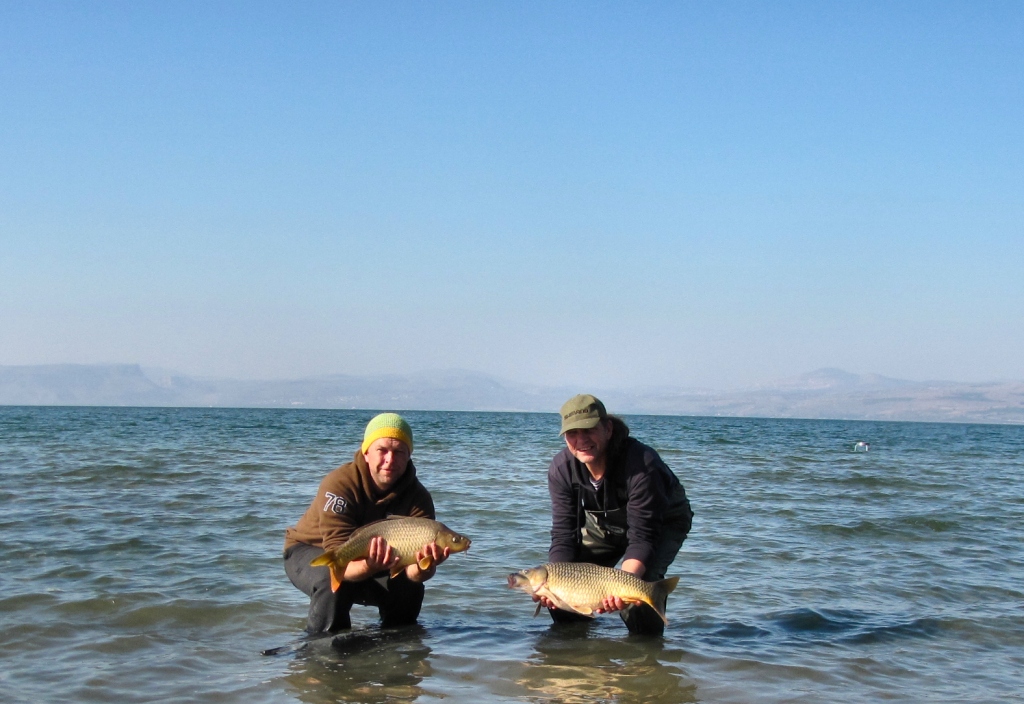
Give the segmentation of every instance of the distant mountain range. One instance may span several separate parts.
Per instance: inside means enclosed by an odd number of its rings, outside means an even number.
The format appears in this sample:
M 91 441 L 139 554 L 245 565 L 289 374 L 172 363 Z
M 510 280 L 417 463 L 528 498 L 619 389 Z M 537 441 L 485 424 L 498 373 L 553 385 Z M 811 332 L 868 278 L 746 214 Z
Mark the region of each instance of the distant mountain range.
M 414 410 L 522 411 L 553 412 L 578 389 L 522 385 L 479 373 L 456 370 L 400 375 L 361 376 L 335 375 L 293 380 L 253 381 L 194 377 L 127 364 L 123 365 L 70 365 L 0 366 L 0 405 L 50 405 L 339 408 Z M 965 383 L 937 381 L 919 382 L 850 373 L 836 369 L 821 369 L 798 377 L 755 387 L 730 391 L 671 389 L 587 389 L 601 397 L 612 412 L 631 414 L 815 418 L 1024 424 L 1024 382 Z

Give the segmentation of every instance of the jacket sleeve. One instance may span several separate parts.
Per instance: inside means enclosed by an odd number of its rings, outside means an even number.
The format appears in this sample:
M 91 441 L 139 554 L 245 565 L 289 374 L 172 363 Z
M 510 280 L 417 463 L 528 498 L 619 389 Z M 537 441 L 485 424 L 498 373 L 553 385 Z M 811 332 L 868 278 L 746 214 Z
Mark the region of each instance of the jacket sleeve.
M 628 497 L 627 510 L 627 538 L 628 544 L 623 559 L 637 559 L 647 567 L 654 555 L 654 548 L 660 528 L 662 516 L 665 510 L 665 498 L 658 466 L 660 459 L 654 451 L 641 445 L 642 453 L 637 451 L 629 458 L 627 484 Z
M 409 517 L 420 517 L 432 519 L 436 519 L 435 510 L 431 495 L 427 489 L 417 482 L 415 494 L 408 512 Z
M 360 518 L 357 514 L 358 505 L 351 493 L 338 478 L 337 473 L 332 472 L 323 479 L 319 487 L 315 504 L 318 510 L 318 520 L 323 549 L 327 551 L 338 547 L 346 542 L 351 534 L 360 524 Z
M 576 510 L 570 475 L 571 470 L 567 463 L 558 461 L 563 456 L 559 454 L 553 459 L 548 471 L 548 485 L 551 502 L 552 525 L 551 532 L 551 542 L 548 558 L 550 562 L 570 562 L 575 560 L 577 555 L 577 534 L 578 528 Z

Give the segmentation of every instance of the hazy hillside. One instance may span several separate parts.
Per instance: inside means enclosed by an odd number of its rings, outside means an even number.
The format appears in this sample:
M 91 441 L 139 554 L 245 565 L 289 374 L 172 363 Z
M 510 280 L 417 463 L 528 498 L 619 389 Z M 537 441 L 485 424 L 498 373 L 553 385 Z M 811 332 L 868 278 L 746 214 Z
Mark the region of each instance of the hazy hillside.
M 355 408 L 381 409 L 555 411 L 567 397 L 581 390 L 568 388 L 530 387 L 471 372 L 449 371 L 402 375 L 366 376 L 337 375 L 294 380 L 262 381 L 198 378 L 161 371 L 147 371 L 136 365 L 47 365 L 39 366 L 0 366 L 0 405 L 76 405 Z M 961 383 L 955 382 L 916 382 L 871 375 L 858 375 L 835 369 L 823 369 L 794 378 L 747 389 L 727 392 L 671 389 L 586 389 L 603 397 L 612 412 L 665 414 L 1009 423 L 1024 423 L 1024 382 Z
M 877 375 L 857 375 L 833 369 L 824 369 L 773 384 L 731 392 L 679 392 L 651 390 L 614 396 L 623 412 L 665 413 L 695 415 L 861 419 L 991 423 L 1024 423 L 1024 382 L 963 383 L 938 381 L 918 382 L 888 378 Z
M 358 376 L 336 375 L 294 380 L 250 381 L 191 377 L 162 371 L 145 371 L 138 365 L 45 365 L 41 366 L 0 366 L 0 405 L 71 405 L 360 408 L 382 408 L 436 410 L 480 410 L 549 411 L 556 409 L 571 391 L 532 388 L 507 384 L 486 375 L 460 371 L 428 372 L 411 375 Z

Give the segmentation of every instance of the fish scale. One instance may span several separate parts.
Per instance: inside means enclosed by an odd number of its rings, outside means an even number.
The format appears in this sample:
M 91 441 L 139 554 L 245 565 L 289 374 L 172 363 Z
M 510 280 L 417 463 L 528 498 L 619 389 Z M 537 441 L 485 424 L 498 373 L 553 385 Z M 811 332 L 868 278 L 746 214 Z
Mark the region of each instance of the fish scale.
M 453 531 L 442 523 L 435 520 L 418 517 L 392 517 L 365 525 L 355 530 L 344 544 L 315 558 L 310 564 L 314 566 L 327 566 L 331 569 L 332 590 L 336 592 L 342 581 L 345 568 L 349 562 L 367 557 L 372 538 L 381 537 L 399 558 L 398 563 L 392 568 L 391 575 L 395 576 L 403 569 L 416 562 L 415 553 L 431 542 L 442 548 L 449 548 L 451 552 L 460 552 L 468 549 L 471 543 L 470 539 Z M 420 569 L 428 569 L 431 564 L 429 560 L 421 560 Z
M 633 574 L 616 568 L 605 567 L 590 563 L 555 562 L 509 574 L 508 586 L 534 595 L 547 597 L 560 608 L 589 616 L 602 605 L 604 598 L 617 597 L 629 603 L 643 603 L 651 606 L 666 623 L 665 604 L 668 594 L 675 589 L 679 578 L 674 577 L 654 582 L 647 582 Z

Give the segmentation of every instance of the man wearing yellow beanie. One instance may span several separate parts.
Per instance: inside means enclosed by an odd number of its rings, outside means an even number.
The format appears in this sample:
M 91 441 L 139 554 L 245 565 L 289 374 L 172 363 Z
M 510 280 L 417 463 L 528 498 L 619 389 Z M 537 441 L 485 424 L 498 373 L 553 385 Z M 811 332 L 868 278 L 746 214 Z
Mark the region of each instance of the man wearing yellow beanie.
M 306 630 L 310 634 L 339 631 L 350 627 L 349 611 L 354 603 L 377 606 L 385 627 L 413 623 L 418 616 L 424 595 L 424 582 L 433 576 L 436 566 L 449 557 L 449 550 L 426 544 L 420 553 L 431 556 L 433 566 L 423 571 L 415 562 L 397 576 L 388 578 L 389 570 L 399 559 L 380 537 L 372 540 L 368 557 L 348 563 L 340 589 L 332 593 L 328 567 L 313 567 L 309 563 L 323 552 L 341 546 L 358 527 L 391 516 L 412 516 L 436 518 L 431 495 L 418 480 L 412 460 L 413 434 L 408 423 L 397 413 L 382 413 L 370 420 L 365 429 L 362 442 L 352 461 L 330 472 L 321 482 L 316 496 L 296 525 L 286 530 L 284 552 L 286 573 L 294 585 L 311 598 Z

